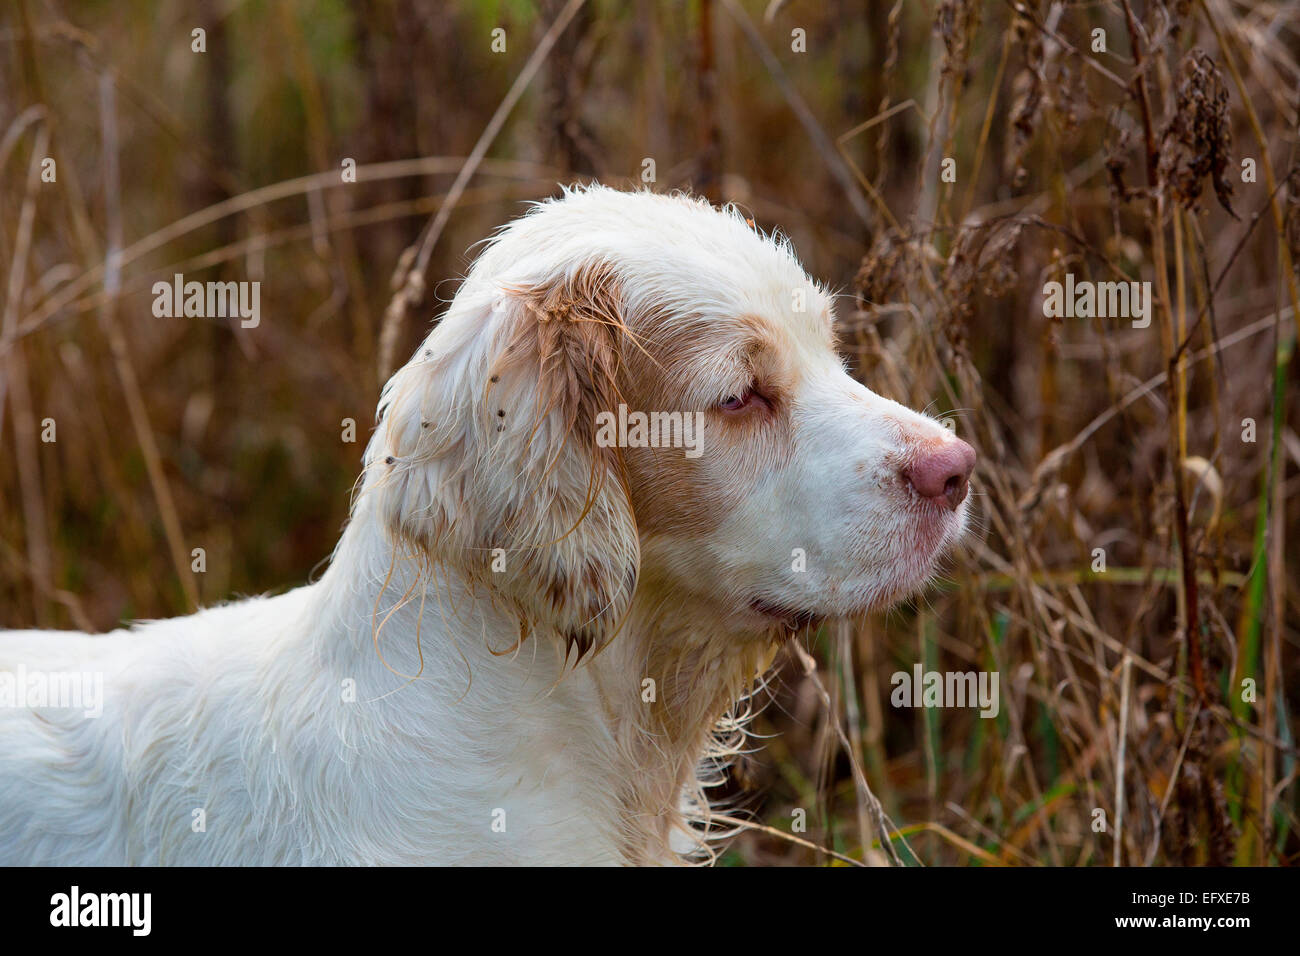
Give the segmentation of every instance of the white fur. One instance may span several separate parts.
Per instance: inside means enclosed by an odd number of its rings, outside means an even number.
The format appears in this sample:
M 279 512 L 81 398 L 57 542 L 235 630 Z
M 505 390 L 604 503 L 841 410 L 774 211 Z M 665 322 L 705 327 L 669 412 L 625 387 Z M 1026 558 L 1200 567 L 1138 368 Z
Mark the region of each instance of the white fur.
M 594 864 L 672 862 L 704 845 L 685 820 L 706 814 L 695 769 L 720 747 L 713 725 L 764 667 L 785 631 L 752 607 L 753 599 L 832 616 L 878 607 L 919 586 L 965 523 L 965 507 L 943 515 L 922 510 L 897 472 L 917 441 L 948 441 L 938 424 L 874 394 L 847 376 L 819 324 L 830 318 L 830 298 L 804 274 L 787 243 L 757 233 L 734 211 L 717 212 L 694 200 L 590 187 L 539 207 L 504 230 L 483 252 L 444 318 L 388 387 L 348 526 L 323 577 L 311 586 L 97 635 L 32 631 L 0 632 L 0 672 L 19 667 L 103 673 L 103 716 L 50 708 L 0 708 L 0 864 Z M 706 447 L 687 486 L 726 502 L 728 513 L 705 532 L 646 533 L 651 513 L 680 503 L 637 499 L 637 479 L 607 473 L 592 496 L 590 458 L 574 457 L 556 413 L 536 422 L 521 412 L 539 386 L 528 364 L 489 386 L 489 371 L 524 314 L 513 290 L 575 278 L 595 266 L 613 275 L 629 326 L 651 312 L 699 325 L 700 366 L 681 407 L 708 408 L 744 384 L 723 357 L 706 354 L 711 335 L 744 316 L 760 316 L 780 331 L 792 376 L 782 454 L 748 455 L 742 438 Z M 579 606 L 552 612 L 536 587 L 554 569 L 565 569 L 563 599 Z M 581 661 L 555 634 L 587 627 L 601 648 Z M 514 577 L 487 570 L 492 545 L 500 536 Z M 603 596 L 595 612 L 581 604 L 584 568 Z M 646 677 L 656 680 L 659 711 L 643 701 Z M 807 552 L 807 572 L 791 569 L 796 547 Z M 806 293 L 807 312 L 791 309 L 794 289 Z M 498 431 L 497 404 L 511 412 Z

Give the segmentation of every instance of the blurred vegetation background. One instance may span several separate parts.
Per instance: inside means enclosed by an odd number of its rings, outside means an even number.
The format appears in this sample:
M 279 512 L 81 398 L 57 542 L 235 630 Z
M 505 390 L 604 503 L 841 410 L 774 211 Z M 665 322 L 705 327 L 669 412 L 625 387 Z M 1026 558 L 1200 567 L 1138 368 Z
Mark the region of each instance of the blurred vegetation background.
M 15 0 L 0 11 L 0 528 L 0 623 L 97 630 L 304 582 L 328 556 L 344 521 L 382 380 L 420 341 L 470 263 L 473 244 L 565 181 L 602 180 L 656 190 L 692 189 L 790 235 L 810 272 L 843 293 L 837 312 L 852 368 L 874 390 L 945 417 L 979 450 L 976 533 L 935 588 L 898 610 L 805 635 L 830 701 L 791 650 L 755 701 L 760 748 L 732 768 L 723 798 L 751 821 L 722 858 L 736 864 L 877 862 L 867 786 L 900 830 L 892 842 L 905 862 L 948 865 L 1294 863 L 1300 850 L 1294 713 L 1300 704 L 1300 587 L 1294 574 L 1300 465 L 1293 345 L 1298 319 L 1300 2 L 853 0 L 194 1 Z M 999 671 L 1001 714 L 891 708 L 891 673 L 925 669 Z M 152 284 L 180 272 L 189 280 L 259 280 L 261 323 L 154 317 Z M 1076 279 L 1151 281 L 1152 321 L 1044 316 L 1044 283 Z

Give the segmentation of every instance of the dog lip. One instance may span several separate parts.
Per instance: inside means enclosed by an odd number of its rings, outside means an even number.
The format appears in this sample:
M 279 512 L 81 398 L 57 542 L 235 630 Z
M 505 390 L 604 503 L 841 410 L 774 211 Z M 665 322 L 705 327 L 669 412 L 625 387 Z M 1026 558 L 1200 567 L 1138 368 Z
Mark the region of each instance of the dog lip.
M 810 609 L 803 609 L 793 608 L 783 604 L 756 597 L 749 602 L 750 609 L 765 617 L 772 618 L 778 621 L 790 630 L 800 630 L 804 628 L 821 622 L 823 615 Z
M 908 512 L 917 550 L 921 551 L 942 550 L 945 542 L 950 534 L 960 531 L 964 526 L 964 517 L 967 510 L 966 502 L 960 502 L 955 509 L 950 509 L 943 504 L 916 496 L 909 504 Z
M 918 507 L 922 509 L 922 513 L 927 515 L 936 514 L 947 519 L 956 519 L 959 514 L 966 499 L 969 495 L 969 485 L 962 492 L 955 505 L 950 506 L 943 501 L 935 499 L 927 499 L 917 495 Z

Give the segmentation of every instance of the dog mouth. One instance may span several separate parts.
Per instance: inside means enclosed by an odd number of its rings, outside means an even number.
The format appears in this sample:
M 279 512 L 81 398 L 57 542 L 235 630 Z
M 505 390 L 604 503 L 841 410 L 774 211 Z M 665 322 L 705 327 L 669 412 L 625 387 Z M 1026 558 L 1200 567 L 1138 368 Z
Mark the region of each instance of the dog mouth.
M 790 631 L 797 631 L 812 627 L 814 631 L 825 619 L 825 614 L 809 609 L 802 609 L 760 598 L 754 598 L 749 603 L 750 610 Z
M 966 515 L 964 507 L 951 512 L 933 507 L 927 502 L 919 502 L 921 506 L 895 527 L 891 548 L 880 549 L 869 557 L 864 556 L 860 567 L 851 570 L 819 588 L 823 599 L 806 594 L 801 597 L 783 598 L 750 591 L 746 608 L 749 614 L 789 634 L 810 629 L 814 632 L 828 620 L 865 614 L 883 610 L 920 591 L 933 579 L 941 562 L 965 531 Z M 811 598 L 815 606 L 804 603 Z

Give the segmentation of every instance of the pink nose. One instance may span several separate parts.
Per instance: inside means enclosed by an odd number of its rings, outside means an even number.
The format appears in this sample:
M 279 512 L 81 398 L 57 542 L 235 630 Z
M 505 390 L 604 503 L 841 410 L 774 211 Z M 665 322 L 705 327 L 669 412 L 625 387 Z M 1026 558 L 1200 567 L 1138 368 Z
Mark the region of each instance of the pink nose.
M 930 448 L 923 451 L 911 465 L 903 471 L 903 475 L 918 494 L 954 512 L 967 495 L 969 478 L 975 464 L 976 456 L 974 449 L 967 443 L 959 439 L 951 439 L 936 448 Z

